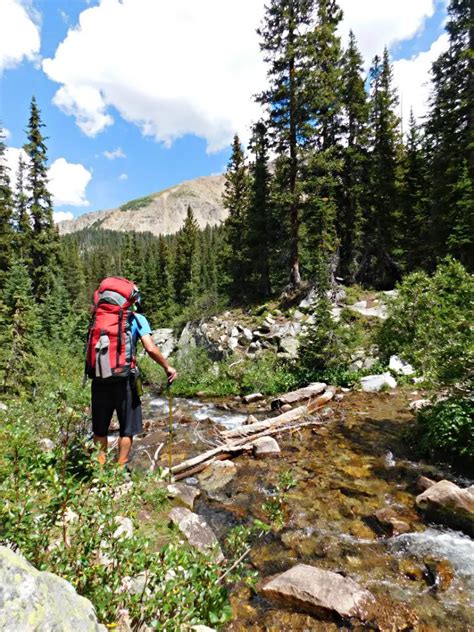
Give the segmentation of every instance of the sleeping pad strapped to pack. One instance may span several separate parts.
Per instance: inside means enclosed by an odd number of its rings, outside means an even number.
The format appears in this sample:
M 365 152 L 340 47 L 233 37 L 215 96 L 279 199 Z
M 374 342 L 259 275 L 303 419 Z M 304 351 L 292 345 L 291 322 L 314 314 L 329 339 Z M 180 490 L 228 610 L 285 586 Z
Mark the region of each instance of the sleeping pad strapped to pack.
M 112 380 L 128 378 L 135 366 L 135 355 L 134 342 L 132 338 L 130 318 L 133 306 L 139 295 L 134 283 L 126 279 L 118 277 L 110 277 L 103 280 L 94 294 L 87 348 L 86 365 L 86 373 L 88 377 L 100 380 Z

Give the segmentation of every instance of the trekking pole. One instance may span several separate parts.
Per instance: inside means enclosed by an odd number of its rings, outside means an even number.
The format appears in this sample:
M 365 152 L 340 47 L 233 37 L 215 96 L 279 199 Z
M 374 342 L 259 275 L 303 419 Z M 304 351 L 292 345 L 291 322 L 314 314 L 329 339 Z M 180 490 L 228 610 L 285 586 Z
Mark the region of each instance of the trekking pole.
M 173 429 L 172 406 L 172 402 L 171 383 L 168 383 L 167 388 L 168 392 L 169 414 L 169 452 L 168 456 L 169 480 L 170 484 L 172 481 L 172 471 L 171 473 L 172 465 L 172 455 Z

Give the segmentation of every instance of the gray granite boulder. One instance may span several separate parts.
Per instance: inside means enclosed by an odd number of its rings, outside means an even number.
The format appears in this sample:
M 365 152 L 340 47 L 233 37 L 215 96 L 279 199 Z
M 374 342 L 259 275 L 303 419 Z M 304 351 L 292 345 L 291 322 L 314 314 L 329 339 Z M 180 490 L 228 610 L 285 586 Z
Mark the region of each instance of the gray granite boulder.
M 202 553 L 209 555 L 216 562 L 220 562 L 225 559 L 215 534 L 202 517 L 183 507 L 174 507 L 169 514 L 170 519 L 177 527 L 186 538 L 191 546 L 192 546 Z
M 5 547 L 0 547 L 0 631 L 9 632 L 106 632 L 106 627 L 98 623 L 92 603 L 87 599 L 78 595 L 71 584 L 58 576 L 48 572 L 40 572 L 21 556 Z

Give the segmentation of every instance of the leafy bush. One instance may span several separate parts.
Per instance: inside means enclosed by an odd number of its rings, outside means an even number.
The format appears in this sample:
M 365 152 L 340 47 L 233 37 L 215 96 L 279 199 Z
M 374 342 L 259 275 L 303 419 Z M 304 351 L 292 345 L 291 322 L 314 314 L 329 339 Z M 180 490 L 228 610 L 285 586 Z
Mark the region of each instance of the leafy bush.
M 416 435 L 420 440 L 419 445 L 422 451 L 429 454 L 434 452 L 447 457 L 456 457 L 460 455 L 469 459 L 474 459 L 474 402 L 472 397 L 461 398 L 457 397 L 450 397 L 420 411 L 417 416 L 417 424 Z
M 381 351 L 385 359 L 395 353 L 414 365 L 432 386 L 467 386 L 472 377 L 474 362 L 474 342 L 472 322 L 472 308 L 474 301 L 474 280 L 458 261 L 447 258 L 438 267 L 432 277 L 423 272 L 416 272 L 406 277 L 398 287 L 399 293 L 397 297 L 389 302 L 389 312 L 388 317 L 381 329 L 378 342 Z

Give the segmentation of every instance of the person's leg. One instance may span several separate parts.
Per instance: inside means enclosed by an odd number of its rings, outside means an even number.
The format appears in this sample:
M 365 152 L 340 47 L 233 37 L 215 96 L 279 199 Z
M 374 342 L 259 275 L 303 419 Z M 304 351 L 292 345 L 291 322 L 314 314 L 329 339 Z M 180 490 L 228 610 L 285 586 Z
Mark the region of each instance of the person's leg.
M 120 425 L 120 433 L 118 462 L 122 467 L 127 464 L 133 442 L 133 437 L 142 431 L 142 415 L 140 398 L 133 387 L 131 381 L 127 380 L 124 384 L 123 389 L 123 398 L 120 406 L 117 406 L 117 414 Z
M 100 382 L 92 381 L 91 390 L 91 399 L 92 419 L 93 435 L 94 443 L 99 445 L 98 461 L 102 466 L 106 460 L 108 443 L 107 438 L 108 430 L 114 409 L 114 402 L 110 392 L 109 385 Z

